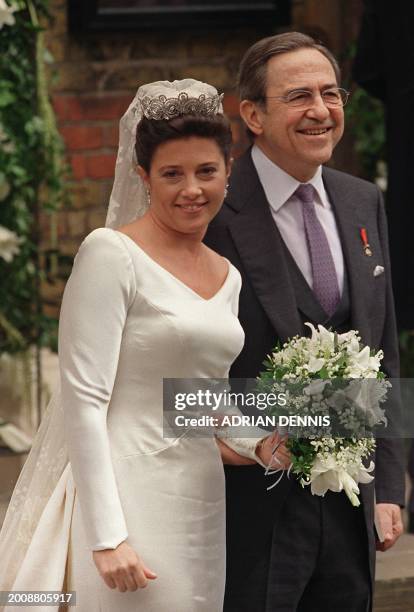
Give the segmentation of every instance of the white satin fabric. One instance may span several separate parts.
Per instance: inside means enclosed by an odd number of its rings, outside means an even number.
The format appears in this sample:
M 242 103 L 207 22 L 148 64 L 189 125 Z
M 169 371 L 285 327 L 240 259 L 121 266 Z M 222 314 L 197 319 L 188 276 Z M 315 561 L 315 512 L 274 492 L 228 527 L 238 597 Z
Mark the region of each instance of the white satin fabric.
M 204 299 L 155 262 L 127 236 L 113 229 L 101 228 L 91 233 L 82 243 L 64 293 L 59 332 L 59 353 L 65 434 L 70 460 L 46 505 L 13 588 L 18 589 L 61 589 L 65 575 L 66 589 L 76 591 L 78 612 L 136 612 L 218 612 L 222 611 L 225 576 L 225 505 L 223 468 L 214 438 L 193 438 L 185 433 L 180 438 L 164 439 L 162 427 L 162 378 L 227 378 L 230 365 L 243 346 L 243 333 L 237 318 L 240 275 L 231 264 L 224 285 L 210 300 Z M 92 550 L 115 547 L 125 539 L 158 576 L 146 589 L 123 593 L 107 588 L 92 560 Z M 243 455 L 253 457 L 258 439 L 225 440 Z

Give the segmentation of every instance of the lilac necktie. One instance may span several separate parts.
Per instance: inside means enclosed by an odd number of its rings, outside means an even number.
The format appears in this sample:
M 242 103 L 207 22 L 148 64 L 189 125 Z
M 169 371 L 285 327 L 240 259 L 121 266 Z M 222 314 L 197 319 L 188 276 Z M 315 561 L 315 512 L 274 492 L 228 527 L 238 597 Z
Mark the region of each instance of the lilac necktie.
M 316 214 L 314 199 L 315 195 L 314 188 L 311 184 L 301 184 L 296 190 L 295 195 L 301 200 L 305 230 L 312 271 L 313 283 L 313 291 L 320 304 L 326 313 L 330 316 L 334 313 L 340 300 L 340 296 L 335 266 L 326 235 L 322 226 Z

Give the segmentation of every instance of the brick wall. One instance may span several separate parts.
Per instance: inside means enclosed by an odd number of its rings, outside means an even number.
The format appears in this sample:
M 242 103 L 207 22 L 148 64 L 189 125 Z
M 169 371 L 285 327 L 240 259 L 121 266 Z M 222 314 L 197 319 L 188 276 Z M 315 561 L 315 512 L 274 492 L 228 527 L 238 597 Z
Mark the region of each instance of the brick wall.
M 104 33 L 75 36 L 68 32 L 65 0 L 51 0 L 53 23 L 47 31 L 46 42 L 55 60 L 56 77 L 52 77 L 53 103 L 61 133 L 66 144 L 68 159 L 72 172 L 71 186 L 71 204 L 59 213 L 57 227 L 60 252 L 65 255 L 73 256 L 84 236 L 95 228 L 103 225 L 112 182 L 118 138 L 118 122 L 140 84 L 162 79 L 170 80 L 191 77 L 211 83 L 225 93 L 224 108 L 231 120 L 235 143 L 234 152 L 236 156 L 245 148 L 247 142 L 238 113 L 238 103 L 234 93 L 234 81 L 240 59 L 246 49 L 266 33 L 255 28 L 213 32 L 193 31 L 173 33 L 165 32 L 138 32 Z M 361 0 L 292 0 L 293 28 L 312 33 L 327 42 L 339 55 L 356 31 Z M 44 294 L 47 313 L 57 314 L 63 283 L 44 284 Z M 48 245 L 49 221 L 46 217 L 43 221 L 44 247 Z M 342 154 L 339 149 L 340 168 L 353 159 L 351 153 Z

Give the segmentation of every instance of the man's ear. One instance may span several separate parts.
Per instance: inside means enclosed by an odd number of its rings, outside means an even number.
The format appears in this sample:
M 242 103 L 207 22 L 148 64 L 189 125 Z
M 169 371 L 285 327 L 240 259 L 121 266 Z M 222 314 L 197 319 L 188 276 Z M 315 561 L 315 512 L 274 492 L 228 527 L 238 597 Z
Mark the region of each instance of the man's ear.
M 262 120 L 263 111 L 258 107 L 257 103 L 249 100 L 243 100 L 240 104 L 240 114 L 247 127 L 256 135 L 259 136 L 263 133 Z

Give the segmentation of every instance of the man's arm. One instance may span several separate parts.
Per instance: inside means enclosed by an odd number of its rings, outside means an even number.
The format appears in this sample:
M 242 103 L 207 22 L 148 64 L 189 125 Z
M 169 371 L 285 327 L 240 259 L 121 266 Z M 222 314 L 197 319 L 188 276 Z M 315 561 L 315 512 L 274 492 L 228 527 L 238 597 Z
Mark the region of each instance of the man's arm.
M 391 547 L 402 533 L 401 508 L 405 501 L 404 453 L 402 438 L 398 437 L 401 425 L 401 403 L 398 388 L 391 403 L 389 402 L 387 413 L 388 423 L 388 432 L 392 431 L 393 437 L 382 438 L 377 440 L 376 458 L 376 477 L 375 481 L 376 497 L 376 511 L 384 536 L 384 541 L 377 545 L 378 549 L 384 551 Z M 378 189 L 378 229 L 384 257 L 384 263 L 386 278 L 386 314 L 381 345 L 384 352 L 383 368 L 388 377 L 396 379 L 400 376 L 398 338 L 392 287 L 391 266 L 389 250 L 387 222 L 381 193 Z

